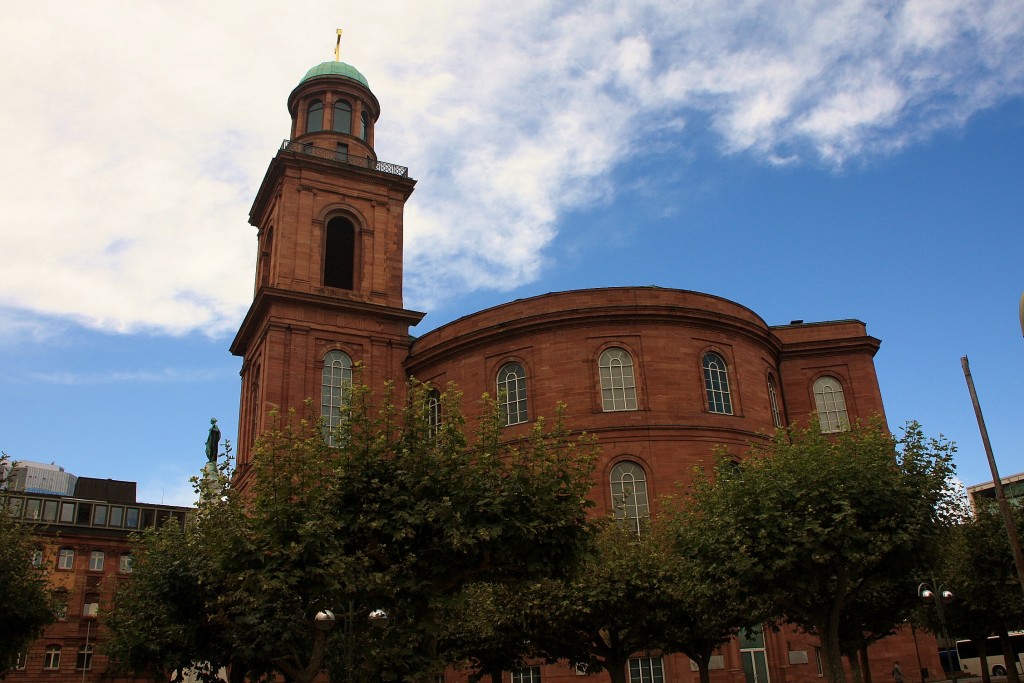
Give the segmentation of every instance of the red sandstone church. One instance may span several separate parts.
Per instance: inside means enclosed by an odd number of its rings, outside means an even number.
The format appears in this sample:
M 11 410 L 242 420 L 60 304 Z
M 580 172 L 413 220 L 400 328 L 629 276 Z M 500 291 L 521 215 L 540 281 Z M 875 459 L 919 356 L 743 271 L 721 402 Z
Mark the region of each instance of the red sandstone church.
M 414 339 L 408 331 L 424 314 L 403 308 L 403 210 L 416 184 L 405 168 L 376 159 L 373 130 L 381 109 L 361 72 L 337 60 L 312 68 L 288 97 L 292 133 L 271 162 L 250 212 L 250 223 L 259 230 L 254 300 L 230 348 L 243 358 L 236 483 L 245 486 L 252 446 L 273 408 L 300 409 L 307 398 L 320 396 L 324 418 L 335 420 L 356 363 L 370 387 L 412 376 L 440 387 L 453 382 L 467 395 L 500 395 L 510 438 L 525 434 L 535 419 L 563 401 L 569 426 L 598 436 L 602 450 L 591 495 L 601 515 L 627 490 L 633 493 L 619 517 L 642 518 L 719 444 L 741 453 L 749 442 L 783 424 L 817 414 L 824 431 L 844 431 L 851 420 L 884 412 L 872 358 L 880 346 L 859 320 L 770 325 L 746 307 L 713 295 L 654 287 L 594 289 L 548 294 L 473 313 Z M 811 683 L 822 675 L 815 638 L 784 629 L 734 641 L 716 657 L 711 675 L 716 683 Z M 942 677 L 934 637 L 908 632 L 871 646 L 873 680 L 890 680 L 894 659 L 909 673 L 919 664 L 934 678 Z M 693 682 L 699 676 L 685 656 L 649 654 L 630 663 L 631 683 Z M 584 677 L 562 666 L 541 666 L 509 672 L 508 683 L 577 682 Z

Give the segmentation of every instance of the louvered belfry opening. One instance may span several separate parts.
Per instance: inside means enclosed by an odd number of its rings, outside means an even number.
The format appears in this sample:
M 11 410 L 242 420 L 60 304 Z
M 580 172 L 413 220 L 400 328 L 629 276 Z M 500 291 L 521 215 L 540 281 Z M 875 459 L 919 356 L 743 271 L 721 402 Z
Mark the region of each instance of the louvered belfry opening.
M 324 286 L 350 290 L 354 289 L 354 263 L 355 247 L 354 226 L 350 220 L 342 217 L 334 217 L 327 224 L 327 229 L 324 266 Z

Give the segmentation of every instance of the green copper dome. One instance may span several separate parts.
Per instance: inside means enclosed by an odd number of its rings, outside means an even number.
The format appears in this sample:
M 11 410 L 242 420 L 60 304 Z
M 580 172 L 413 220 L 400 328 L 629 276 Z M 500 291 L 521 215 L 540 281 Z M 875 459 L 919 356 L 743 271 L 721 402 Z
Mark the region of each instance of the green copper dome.
M 326 61 L 310 69 L 301 80 L 300 84 L 310 79 L 322 76 L 343 76 L 359 82 L 368 88 L 368 83 L 366 79 L 355 67 L 340 61 Z

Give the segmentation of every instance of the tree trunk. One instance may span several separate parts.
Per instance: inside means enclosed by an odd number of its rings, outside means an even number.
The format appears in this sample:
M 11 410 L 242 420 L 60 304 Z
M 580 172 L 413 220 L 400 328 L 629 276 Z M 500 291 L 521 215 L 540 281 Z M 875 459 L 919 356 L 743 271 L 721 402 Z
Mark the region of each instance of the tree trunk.
M 697 664 L 700 683 L 710 683 L 710 657 L 702 657 L 696 658 L 690 657 Z
M 612 683 L 628 683 L 628 675 L 626 671 L 626 667 L 628 664 L 628 659 L 616 661 L 606 661 L 605 665 Z
M 1001 626 L 998 633 L 1000 645 L 1002 650 L 1008 683 L 1021 683 L 1016 664 L 1018 659 L 1008 632 L 1006 628 Z
M 815 626 L 821 640 L 822 658 L 825 676 L 830 683 L 847 683 L 842 661 L 842 653 L 840 645 L 838 622 L 838 613 L 834 617 L 830 614 L 825 623 L 817 624 Z
M 850 665 L 851 675 L 853 683 L 863 683 L 864 681 L 863 674 L 861 668 L 861 663 L 859 659 L 857 649 L 854 650 L 845 654 L 845 656 Z
M 990 672 L 988 664 L 987 651 L 988 638 L 982 638 L 980 639 L 972 639 L 972 641 L 978 649 L 980 665 L 982 672 L 982 679 L 983 683 L 991 683 Z
M 860 666 L 862 673 L 864 683 L 873 683 L 868 652 L 868 644 L 866 643 L 859 648 Z

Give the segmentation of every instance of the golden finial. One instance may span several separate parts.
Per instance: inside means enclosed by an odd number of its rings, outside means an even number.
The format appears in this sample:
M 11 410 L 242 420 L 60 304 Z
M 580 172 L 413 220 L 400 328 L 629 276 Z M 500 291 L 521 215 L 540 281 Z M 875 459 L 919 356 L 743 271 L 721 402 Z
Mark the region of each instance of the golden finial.
M 343 30 L 339 28 L 336 31 L 337 38 L 336 39 L 336 46 L 334 51 L 335 57 L 335 61 L 340 61 L 340 42 Z

